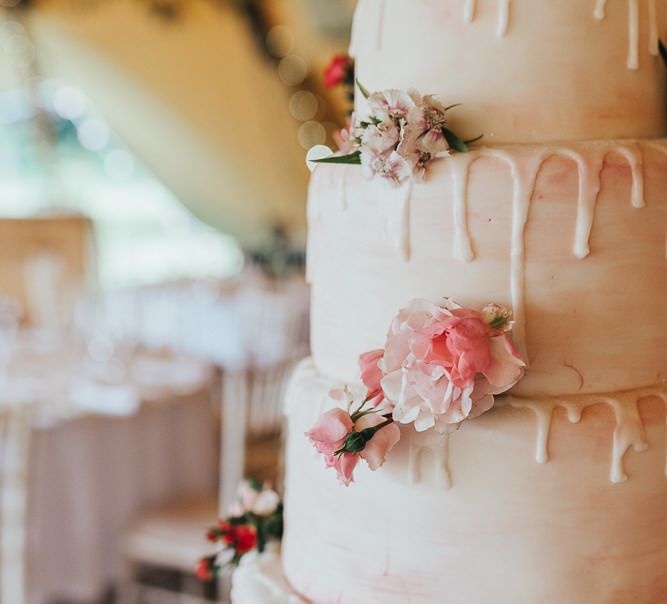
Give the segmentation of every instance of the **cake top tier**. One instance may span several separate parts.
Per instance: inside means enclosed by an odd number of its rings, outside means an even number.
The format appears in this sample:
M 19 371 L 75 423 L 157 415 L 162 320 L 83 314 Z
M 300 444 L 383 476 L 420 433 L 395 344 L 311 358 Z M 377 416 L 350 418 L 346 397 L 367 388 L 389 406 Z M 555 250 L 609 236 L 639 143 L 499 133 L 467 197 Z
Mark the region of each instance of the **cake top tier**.
M 652 138 L 667 135 L 667 71 L 659 58 L 658 39 L 667 33 L 667 0 L 445 0 L 358 0 L 350 52 L 356 59 L 358 80 L 371 91 L 392 88 L 416 88 L 423 94 L 439 94 L 447 104 L 462 103 L 452 114 L 452 127 L 469 139 L 483 132 L 486 142 L 532 142 L 616 138 Z M 357 98 L 358 109 L 362 111 L 363 98 Z

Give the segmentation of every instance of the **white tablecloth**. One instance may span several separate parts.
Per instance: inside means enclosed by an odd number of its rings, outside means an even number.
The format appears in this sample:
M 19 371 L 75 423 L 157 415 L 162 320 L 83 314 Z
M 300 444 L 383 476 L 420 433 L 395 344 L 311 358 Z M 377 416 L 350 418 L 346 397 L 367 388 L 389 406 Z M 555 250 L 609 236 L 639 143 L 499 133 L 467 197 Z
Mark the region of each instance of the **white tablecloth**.
M 90 601 L 99 596 L 122 572 L 119 544 L 120 532 L 144 510 L 184 497 L 214 492 L 217 482 L 217 462 L 216 427 L 208 393 L 201 391 L 192 395 L 143 405 L 139 412 L 129 417 L 84 417 L 33 431 L 29 483 L 27 570 L 27 604 L 44 604 L 61 600 Z
M 98 381 L 99 375 L 113 377 L 113 362 L 96 365 L 72 353 L 73 347 L 38 349 L 28 341 L 19 347 L 4 385 L 2 415 L 26 418 L 11 428 L 10 436 L 26 432 L 21 426 L 30 426 L 29 450 L 15 459 L 4 445 L 8 434 L 0 432 L 0 465 L 6 473 L 8 466 L 14 468 L 7 493 L 20 495 L 5 500 L 14 511 L 27 486 L 27 515 L 11 513 L 6 535 L 12 535 L 8 552 L 19 552 L 20 543 L 26 542 L 27 579 L 26 604 L 48 604 L 59 601 L 94 601 L 119 577 L 123 567 L 118 544 L 123 529 L 145 510 L 191 496 L 215 493 L 218 479 L 218 412 L 212 400 L 215 373 L 203 363 L 167 354 L 136 354 L 123 360 L 119 381 L 111 384 Z M 27 525 L 25 540 L 14 534 L 14 526 Z M 27 458 L 27 479 L 23 481 L 25 462 Z M 6 586 L 15 578 L 10 571 Z

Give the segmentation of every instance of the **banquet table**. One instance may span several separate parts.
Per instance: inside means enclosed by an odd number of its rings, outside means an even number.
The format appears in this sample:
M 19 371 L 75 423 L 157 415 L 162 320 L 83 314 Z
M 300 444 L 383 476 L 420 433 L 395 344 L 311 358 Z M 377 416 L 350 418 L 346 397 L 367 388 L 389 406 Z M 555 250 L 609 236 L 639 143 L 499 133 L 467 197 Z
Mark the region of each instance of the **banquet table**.
M 30 604 L 49 604 L 53 602 L 94 602 L 123 575 L 119 540 L 122 530 L 146 508 L 216 491 L 218 456 L 216 414 L 211 395 L 216 373 L 207 365 L 192 360 L 165 355 L 135 354 L 124 362 L 124 376 L 115 375 L 113 384 L 99 382 L 99 366 L 83 370 L 79 362 L 56 350 L 20 364 L 31 368 L 23 372 L 23 387 L 12 393 L 10 378 L 0 410 L 1 415 L 25 420 L 25 458 L 17 460 L 25 466 L 25 478 L 3 486 L 18 491 L 13 501 L 21 503 L 21 489 L 28 503 L 20 510 L 5 496 L 4 511 L 15 512 L 13 525 L 11 512 L 0 525 L 7 535 L 23 524 L 20 547 L 25 546 L 25 603 Z M 3 569 L 3 593 L 22 593 L 21 585 L 12 591 L 8 582 L 21 579 L 10 569 Z M 6 428 L 0 440 L 0 463 L 11 462 L 11 451 L 5 447 L 9 434 Z M 16 539 L 3 542 L 5 548 L 20 549 Z M 13 431 L 21 423 L 14 421 Z

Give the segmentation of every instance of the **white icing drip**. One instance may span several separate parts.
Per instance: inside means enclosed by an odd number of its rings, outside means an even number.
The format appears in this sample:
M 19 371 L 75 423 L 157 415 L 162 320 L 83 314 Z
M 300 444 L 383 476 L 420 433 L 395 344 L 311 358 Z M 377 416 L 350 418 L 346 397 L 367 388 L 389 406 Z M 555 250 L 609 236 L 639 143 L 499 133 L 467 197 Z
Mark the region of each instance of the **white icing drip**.
M 595 216 L 596 203 L 600 188 L 600 179 L 607 153 L 615 152 L 623 156 L 629 163 L 632 174 L 632 191 L 631 202 L 633 207 L 640 208 L 645 207 L 644 190 L 643 158 L 640 146 L 610 141 L 593 145 L 589 142 L 582 149 L 565 147 L 546 149 L 531 164 L 533 170 L 518 167 L 519 156 L 515 157 L 509 153 L 491 148 L 482 148 L 464 156 L 453 156 L 449 158 L 452 181 L 454 235 L 453 254 L 456 259 L 468 261 L 473 259 L 472 243 L 467 223 L 467 188 L 471 167 L 480 157 L 487 156 L 498 158 L 506 162 L 512 171 L 516 195 L 518 186 L 520 190 L 534 188 L 534 183 L 543 163 L 550 157 L 558 155 L 568 157 L 577 163 L 579 178 L 578 205 L 573 252 L 576 257 L 583 259 L 590 254 L 590 238 Z M 646 143 L 666 154 L 667 149 L 655 143 Z M 517 177 L 518 173 L 526 181 L 522 183 Z M 515 227 L 520 227 L 521 223 L 515 223 Z
M 659 44 L 658 21 L 657 9 L 656 4 L 656 0 L 648 0 L 649 16 L 649 53 L 654 56 L 659 56 Z
M 434 474 L 433 478 L 435 486 L 440 489 L 449 490 L 452 485 L 451 476 L 449 468 L 449 451 L 450 433 L 442 434 L 430 429 L 430 431 L 421 433 L 413 433 L 410 440 L 408 464 L 408 482 L 413 485 L 420 484 L 422 480 L 422 464 L 425 451 L 430 453 L 433 459 L 434 467 Z
M 610 473 L 610 480 L 618 484 L 626 481 L 628 477 L 625 471 L 623 460 L 627 451 L 632 447 L 638 452 L 643 452 L 648 448 L 643 423 L 640 417 L 637 405 L 639 399 L 631 395 L 617 395 L 613 397 L 609 397 L 604 401 L 613 408 L 616 419 L 616 426 L 613 436 L 612 461 Z
M 625 146 L 616 146 L 609 149 L 609 152 L 614 151 L 624 156 L 630 165 L 632 176 L 632 194 L 631 203 L 634 208 L 641 208 L 645 207 L 644 192 L 644 184 L 643 161 L 642 153 L 638 144 L 631 147 Z
M 386 4 L 386 0 L 378 0 L 378 26 L 376 42 L 376 46 L 378 51 L 382 50 L 383 46 L 384 30 L 385 20 Z
M 553 407 L 545 404 L 543 408 L 532 408 L 537 418 L 537 432 L 535 456 L 537 464 L 543 464 L 547 463 L 549 458 L 548 449 L 548 440 L 550 435 Z
M 597 404 L 606 404 L 612 408 L 616 423 L 613 435 L 610 473 L 609 477 L 612 483 L 622 483 L 628 479 L 624 466 L 624 457 L 631 447 L 638 452 L 644 452 L 648 447 L 644 425 L 638 410 L 638 404 L 641 399 L 651 397 L 658 397 L 664 402 L 667 410 L 667 392 L 663 385 L 634 391 L 610 394 L 574 395 L 570 397 L 536 400 L 531 400 L 510 396 L 506 399 L 512 407 L 529 409 L 534 413 L 537 423 L 536 450 L 536 463 L 546 463 L 549 459 L 548 447 L 553 413 L 556 408 L 561 407 L 567 411 L 568 420 L 572 423 L 578 423 L 581 419 L 584 409 Z M 667 447 L 666 445 L 665 466 L 665 474 L 667 477 Z
M 560 406 L 566 408 L 568 420 L 572 423 L 578 423 L 581 419 L 583 408 L 579 405 L 564 401 L 541 401 L 538 403 L 513 397 L 509 397 L 510 405 L 516 408 L 523 408 L 528 409 L 533 412 L 536 418 L 537 426 L 537 430 L 535 452 L 535 459 L 537 464 L 547 464 L 550 458 L 549 451 L 549 441 L 554 410 Z
M 473 21 L 475 17 L 476 0 L 465 0 L 464 9 L 464 22 L 469 23 Z
M 596 0 L 596 3 L 594 11 L 594 17 L 598 20 L 603 20 L 605 17 L 605 10 L 606 0 Z
M 603 167 L 605 153 L 599 153 L 581 154 L 571 149 L 561 148 L 549 154 L 569 157 L 577 163 L 579 175 L 578 202 L 573 252 L 576 257 L 582 259 L 587 257 L 590 253 L 590 237 L 594 220 L 596 203 L 600 188 L 600 177 Z
M 596 204 L 600 188 L 600 177 L 604 162 L 604 156 L 596 155 L 584 160 L 578 161 L 579 169 L 579 195 L 575 234 L 574 253 L 577 258 L 583 259 L 590 254 L 590 238 L 595 215 Z
M 519 351 L 523 359 L 528 359 L 526 343 L 525 322 L 525 230 L 528 219 L 531 201 L 539 168 L 543 161 L 543 156 L 536 154 L 527 156 L 525 163 L 513 162 L 512 169 L 514 184 L 512 223 L 511 269 L 510 276 L 512 307 L 515 319 L 513 334 Z
M 409 177 L 399 188 L 382 183 L 384 192 L 380 193 L 387 198 L 382 201 L 382 204 L 387 206 L 389 213 L 387 221 L 387 229 L 389 238 L 400 253 L 402 258 L 406 261 L 410 259 L 411 252 L 410 233 L 410 224 L 411 202 L 413 187 L 413 179 Z
M 454 229 L 453 254 L 456 259 L 467 262 L 473 261 L 474 257 L 467 219 L 467 189 L 471 161 L 475 161 L 467 154 L 460 154 L 450 157 L 448 160 L 450 167 L 453 190 L 453 217 Z
M 627 65 L 630 70 L 637 70 L 639 66 L 638 49 L 639 51 L 639 13 L 638 0 L 628 0 L 629 21 L 628 50 L 628 56 Z
M 498 8 L 499 12 L 498 19 L 497 36 L 501 37 L 505 36 L 508 27 L 510 6 L 510 0 L 499 0 L 499 6 Z

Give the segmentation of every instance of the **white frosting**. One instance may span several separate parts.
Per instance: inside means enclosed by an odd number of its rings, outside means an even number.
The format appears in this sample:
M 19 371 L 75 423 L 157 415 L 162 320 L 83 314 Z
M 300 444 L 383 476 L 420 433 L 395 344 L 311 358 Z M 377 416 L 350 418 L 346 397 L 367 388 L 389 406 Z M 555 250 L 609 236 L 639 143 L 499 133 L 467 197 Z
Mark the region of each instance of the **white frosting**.
M 402 426 L 402 440 L 381 469 L 372 473 L 361 463 L 355 471 L 355 483 L 347 488 L 339 484 L 332 469 L 327 470 L 304 434 L 327 407 L 327 391 L 341 384 L 321 377 L 309 360 L 299 366 L 287 394 L 288 425 L 286 495 L 286 532 L 283 544 L 283 565 L 291 586 L 316 603 L 436 604 L 447 594 L 447 604 L 479 603 L 610 604 L 630 602 L 662 604 L 667 590 L 667 549 L 663 548 L 666 531 L 667 483 L 664 472 L 667 447 L 665 389 L 656 387 L 632 392 L 584 397 L 545 398 L 539 401 L 513 399 L 463 426 L 445 439 L 433 432 L 419 434 Z M 538 452 L 546 465 L 535 464 L 535 413 L 540 423 Z
M 642 328 L 642 317 L 653 317 L 652 325 L 667 325 L 665 262 L 667 207 L 663 193 L 667 188 L 667 146 L 664 141 L 597 141 L 567 144 L 487 147 L 432 163 L 426 182 L 392 189 L 376 181 L 365 183 L 357 167 L 326 166 L 317 170 L 310 191 L 309 277 L 313 287 L 313 355 L 322 372 L 349 382 L 358 379 L 356 361 L 360 352 L 382 346 L 389 320 L 410 298 L 425 297 L 436 301 L 446 295 L 473 308 L 491 301 L 511 305 L 516 317 L 515 340 L 531 365 L 515 393 L 523 395 L 599 392 L 633 389 L 661 381 L 665 376 L 665 357 L 652 352 L 667 347 L 667 330 Z M 603 299 L 588 296 L 591 284 L 604 293 Z M 345 202 L 338 199 L 345 178 Z M 342 265 L 355 270 L 340 271 Z
M 351 48 L 357 62 L 357 76 L 369 90 L 418 88 L 423 94 L 442 94 L 448 103 L 463 103 L 452 116 L 454 130 L 471 138 L 483 133 L 488 142 L 531 142 L 661 136 L 667 133 L 667 101 L 664 83 L 664 68 L 657 54 L 659 35 L 667 36 L 667 7 L 655 0 L 616 0 L 605 9 L 605 2 L 574 0 L 495 0 L 482 3 L 466 0 L 359 0 Z M 365 101 L 358 97 L 358 110 Z
M 287 394 L 288 422 L 284 570 L 294 588 L 317 604 L 473 604 L 489 602 L 496 604 L 664 604 L 667 600 L 667 395 L 667 139 L 667 96 L 657 42 L 667 31 L 666 3 L 655 0 L 493 0 L 359 0 L 351 47 L 360 81 L 370 90 L 413 87 L 464 104 L 451 113 L 451 127 L 466 138 L 484 133 L 484 147 L 432 163 L 425 183 L 409 181 L 399 188 L 364 181 L 358 166 L 319 166 L 309 192 L 308 274 L 312 287 L 312 359 L 299 366 Z M 402 438 L 383 468 L 373 473 L 359 463 L 354 486 L 343 488 L 304 435 L 330 403 L 326 392 L 347 382 L 359 397 L 357 355 L 382 346 L 390 319 L 413 297 L 438 301 L 445 295 L 473 309 L 492 301 L 513 307 L 515 342 L 529 363 L 525 378 L 489 412 L 445 436 L 401 426 Z
M 232 590 L 231 594 L 232 604 L 303 604 L 307 602 L 297 595 L 288 584 L 283 575 L 281 564 L 279 548 L 271 543 L 263 554 L 259 554 L 255 552 L 247 554 L 243 557 L 238 568 L 234 572 L 232 578 Z

